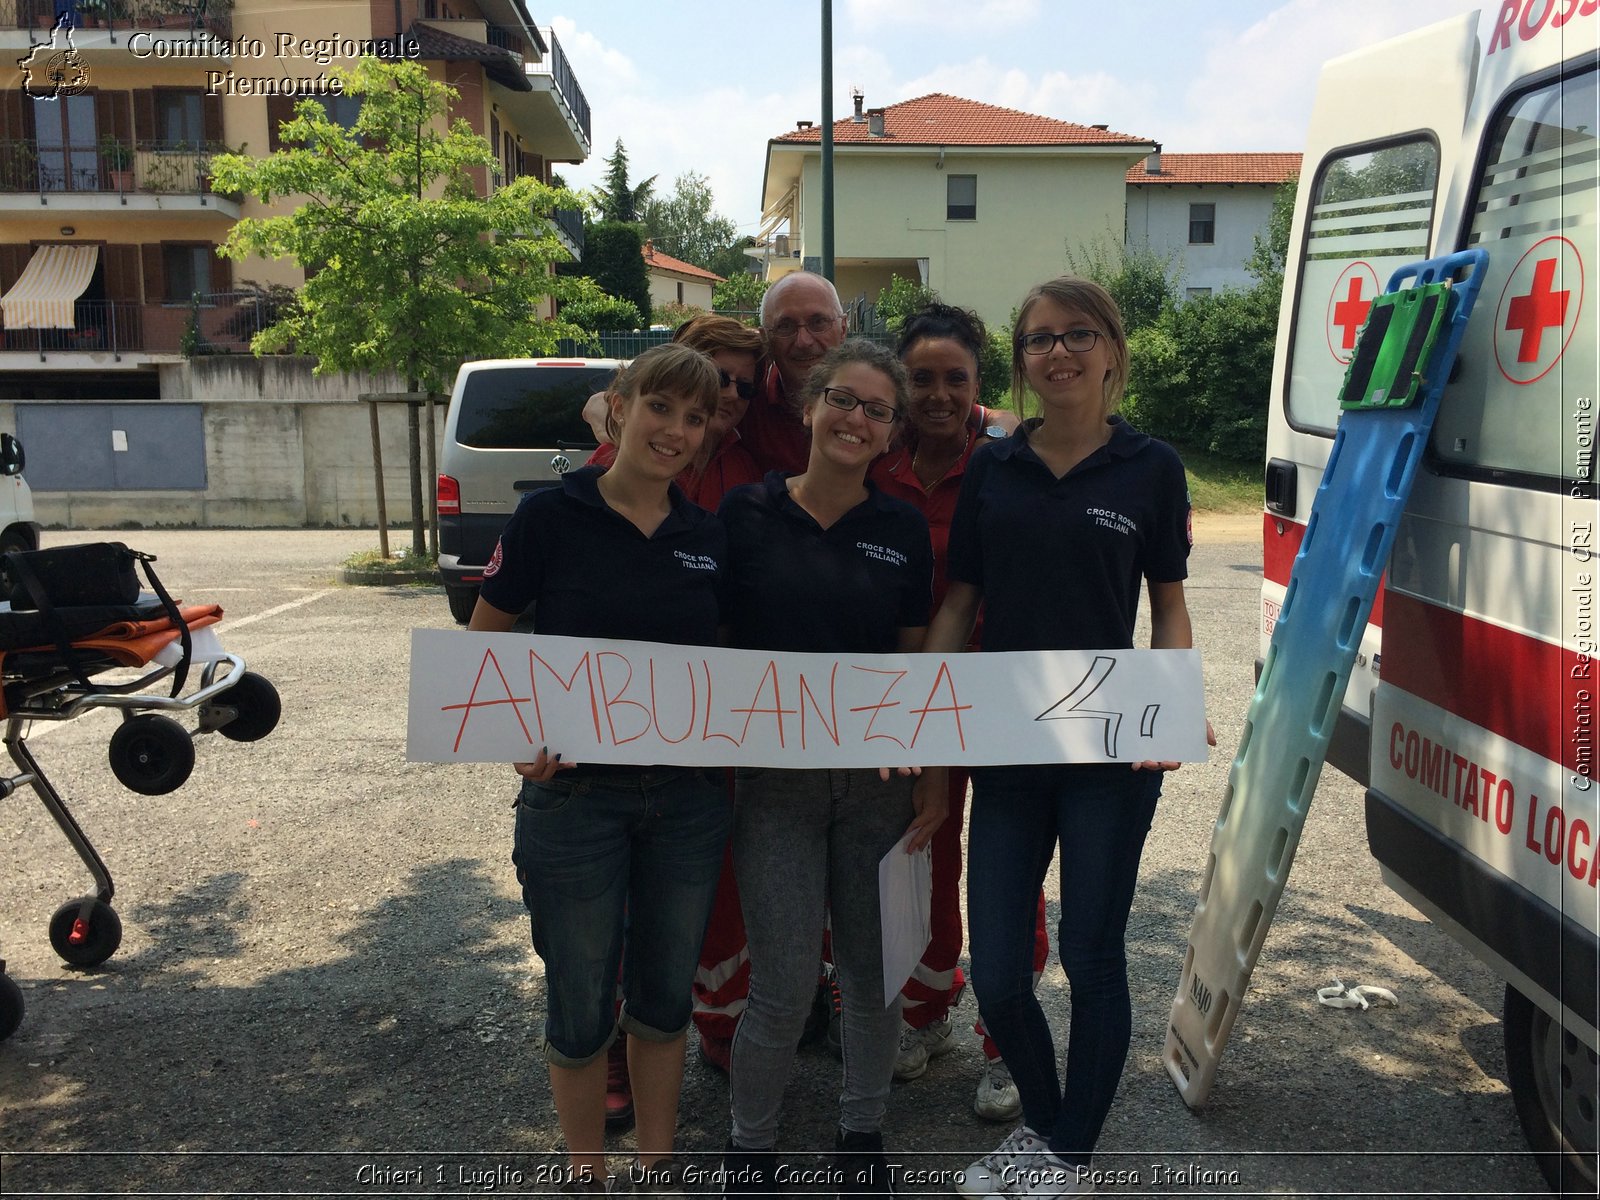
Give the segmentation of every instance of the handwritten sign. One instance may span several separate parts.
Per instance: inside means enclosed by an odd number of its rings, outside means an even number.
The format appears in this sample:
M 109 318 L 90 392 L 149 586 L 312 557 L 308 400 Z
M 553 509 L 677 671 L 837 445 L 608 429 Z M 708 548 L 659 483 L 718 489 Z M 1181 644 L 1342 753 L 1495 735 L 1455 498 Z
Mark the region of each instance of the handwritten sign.
M 1069 651 L 855 656 L 770 652 L 519 634 L 416 629 L 413 633 L 406 757 L 424 762 L 507 762 L 531 760 L 542 746 L 572 762 L 715 766 L 820 767 L 1002 764 L 1160 760 L 1201 762 L 1206 756 L 1202 674 L 1197 650 Z

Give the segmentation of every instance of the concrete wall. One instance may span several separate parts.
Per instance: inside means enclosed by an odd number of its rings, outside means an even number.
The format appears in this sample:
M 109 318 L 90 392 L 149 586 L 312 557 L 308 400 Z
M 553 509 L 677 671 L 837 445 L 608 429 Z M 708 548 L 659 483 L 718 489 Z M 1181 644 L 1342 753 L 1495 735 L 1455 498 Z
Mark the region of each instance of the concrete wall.
M 1173 253 L 1180 297 L 1188 288 L 1209 288 L 1218 293 L 1228 287 L 1249 288 L 1255 282 L 1244 267 L 1254 250 L 1254 237 L 1266 235 L 1276 188 L 1262 185 L 1130 185 L 1127 189 L 1127 243 L 1130 248 L 1148 247 L 1162 257 Z M 1211 244 L 1190 244 L 1188 240 L 1190 203 L 1211 203 L 1215 205 L 1215 241 Z
M 33 492 L 37 519 L 47 525 L 75 528 L 181 525 L 208 527 L 332 526 L 375 527 L 377 522 L 368 405 L 355 398 L 362 391 L 403 391 L 403 382 L 390 378 L 311 375 L 309 359 L 258 359 L 205 359 L 162 367 L 162 399 L 202 405 L 207 481 L 203 490 Z M 388 517 L 392 527 L 410 524 L 405 404 L 384 403 L 379 412 Z M 0 405 L 0 424 L 15 428 L 15 405 Z M 445 404 L 435 406 L 435 432 L 442 442 Z

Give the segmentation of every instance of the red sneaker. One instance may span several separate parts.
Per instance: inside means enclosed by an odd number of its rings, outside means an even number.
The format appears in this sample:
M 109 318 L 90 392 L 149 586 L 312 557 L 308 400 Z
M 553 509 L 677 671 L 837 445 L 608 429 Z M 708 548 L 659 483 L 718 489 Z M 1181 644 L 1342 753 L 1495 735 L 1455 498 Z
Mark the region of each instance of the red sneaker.
M 626 1130 L 632 1126 L 634 1118 L 634 1108 L 626 1052 L 626 1036 L 619 1032 L 609 1049 L 605 1103 L 605 1123 L 607 1128 L 614 1131 Z

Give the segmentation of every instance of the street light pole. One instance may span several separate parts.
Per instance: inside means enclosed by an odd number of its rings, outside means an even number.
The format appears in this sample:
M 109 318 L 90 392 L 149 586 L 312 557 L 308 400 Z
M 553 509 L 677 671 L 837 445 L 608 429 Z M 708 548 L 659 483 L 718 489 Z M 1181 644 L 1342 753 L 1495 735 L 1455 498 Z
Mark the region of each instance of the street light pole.
M 831 0 L 821 0 L 822 12 L 821 44 L 822 84 L 821 111 L 822 249 L 821 263 L 823 276 L 832 282 L 835 274 L 834 203 L 834 166 L 832 124 L 832 63 Z

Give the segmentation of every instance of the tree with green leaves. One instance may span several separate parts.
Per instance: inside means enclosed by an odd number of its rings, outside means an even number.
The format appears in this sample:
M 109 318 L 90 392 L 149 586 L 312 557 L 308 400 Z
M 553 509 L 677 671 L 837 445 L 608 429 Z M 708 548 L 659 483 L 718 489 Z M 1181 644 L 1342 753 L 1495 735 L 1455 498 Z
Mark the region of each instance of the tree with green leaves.
M 1067 264 L 1074 274 L 1099 284 L 1115 298 L 1128 333 L 1158 321 L 1176 305 L 1176 253 L 1160 254 L 1148 246 L 1131 247 L 1108 234 L 1095 241 L 1066 251 Z
M 737 228 L 732 220 L 713 211 L 713 195 L 708 179 L 692 170 L 676 177 L 671 195 L 664 198 L 653 198 L 644 206 L 641 216 L 647 234 L 658 248 L 673 256 L 705 269 L 713 269 L 712 264 L 718 255 L 737 240 Z
M 713 310 L 720 312 L 755 313 L 759 311 L 762 300 L 769 284 L 757 275 L 745 271 L 729 275 L 720 283 L 715 286 L 713 293 Z
M 595 294 L 592 283 L 551 273 L 548 266 L 567 257 L 550 220 L 553 210 L 575 206 L 575 197 L 525 176 L 479 197 L 472 172 L 494 170 L 495 151 L 460 118 L 444 127 L 456 91 L 434 81 L 415 62 L 388 63 L 367 57 L 348 70 L 334 69 L 345 93 L 362 98 L 355 126 L 344 129 L 315 100 L 302 99 L 280 131 L 283 149 L 262 159 L 226 153 L 210 160 L 215 191 L 251 194 L 266 204 L 293 198 L 292 212 L 237 221 L 219 252 L 228 258 L 290 258 L 307 272 L 295 305 L 284 307 L 251 344 L 258 355 L 290 345 L 316 359 L 315 371 L 393 371 L 406 379 L 408 392 L 444 393 L 464 358 L 553 354 L 559 339 L 580 333 L 573 325 L 540 317 L 546 297 L 572 302 Z M 413 552 L 424 553 L 419 406 L 409 405 Z
M 648 271 L 643 255 L 643 244 L 637 224 L 613 221 L 598 221 L 586 227 L 583 260 L 579 263 L 568 263 L 558 266 L 558 273 L 588 277 L 602 294 L 630 303 L 642 317 L 652 309 Z M 621 310 L 607 309 L 613 315 Z
M 745 253 L 746 249 L 754 247 L 757 241 L 754 237 L 746 235 L 736 239 L 716 252 L 707 263 L 703 264 L 705 268 L 727 280 L 742 274 L 751 274 L 754 262 L 753 258 Z
M 1245 267 L 1260 285 L 1276 288 L 1281 292 L 1298 185 L 1298 177 L 1291 177 L 1278 187 L 1274 195 L 1265 235 L 1255 235 L 1253 253 Z
M 608 221 L 634 223 L 644 219 L 644 213 L 652 201 L 655 175 L 636 185 L 630 185 L 628 157 L 623 143 L 619 137 L 615 144 L 613 154 L 605 160 L 607 170 L 604 186 L 595 189 L 599 199 L 602 219 Z

